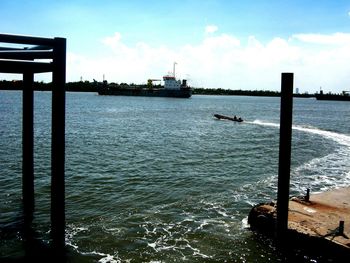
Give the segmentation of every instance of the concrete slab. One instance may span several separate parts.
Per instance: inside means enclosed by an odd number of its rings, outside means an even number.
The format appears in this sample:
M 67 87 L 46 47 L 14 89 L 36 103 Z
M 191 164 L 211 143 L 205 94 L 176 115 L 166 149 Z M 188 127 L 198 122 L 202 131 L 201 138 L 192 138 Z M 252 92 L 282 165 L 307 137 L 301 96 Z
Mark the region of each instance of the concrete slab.
M 350 187 L 315 194 L 311 194 L 307 202 L 305 198 L 299 197 L 292 197 L 289 202 L 288 223 L 288 238 L 290 246 L 300 247 L 313 251 L 318 254 L 328 254 L 343 259 L 348 259 L 350 256 Z M 251 210 L 248 217 L 248 222 L 252 230 L 256 230 L 269 236 L 275 237 L 277 210 L 276 202 L 272 202 L 255 205 Z M 339 230 L 340 220 L 344 223 Z
M 333 190 L 317 194 L 310 195 L 309 203 L 299 198 L 292 198 L 289 203 L 288 226 L 289 229 L 294 230 L 302 234 L 327 239 L 333 242 L 350 249 L 350 187 Z M 340 221 L 344 221 L 344 231 L 339 232 L 339 227 Z

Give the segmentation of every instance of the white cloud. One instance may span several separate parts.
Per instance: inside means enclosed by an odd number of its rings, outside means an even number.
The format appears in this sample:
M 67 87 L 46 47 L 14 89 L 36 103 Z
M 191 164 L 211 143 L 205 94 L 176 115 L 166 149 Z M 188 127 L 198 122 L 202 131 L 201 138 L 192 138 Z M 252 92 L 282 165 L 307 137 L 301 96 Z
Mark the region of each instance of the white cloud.
M 113 47 L 119 44 L 121 40 L 121 34 L 119 32 L 115 32 L 115 34 L 113 36 L 104 38 L 102 41 L 105 45 L 112 47 Z
M 293 38 L 303 42 L 315 44 L 332 45 L 349 45 L 350 43 L 350 34 L 348 33 L 335 33 L 330 35 L 320 34 L 297 34 L 293 35 Z
M 205 27 L 205 33 L 210 34 L 216 32 L 218 29 L 219 28 L 215 25 L 209 25 Z
M 317 92 L 322 85 L 324 90 L 338 92 L 349 87 L 350 83 L 348 64 L 350 56 L 349 34 L 339 33 L 330 35 L 308 34 L 293 35 L 290 39 L 274 38 L 266 43 L 262 43 L 254 36 L 250 36 L 247 41 L 228 34 L 215 35 L 206 35 L 200 44 L 194 45 L 187 44 L 176 48 L 172 48 L 165 46 L 155 47 L 148 43 L 140 42 L 135 45 L 128 45 L 123 42 L 119 32 L 102 40 L 103 45 L 102 49 L 109 51 L 107 55 L 94 58 L 70 53 L 68 54 L 67 69 L 67 80 L 76 81 L 82 76 L 86 79 L 101 79 L 104 73 L 108 81 L 112 82 L 145 83 L 148 78 L 160 78 L 172 69 L 172 64 L 175 60 L 178 64 L 176 70 L 178 78 L 189 78 L 190 85 L 211 88 L 240 89 L 257 89 L 280 90 L 280 72 L 295 72 L 295 86 L 302 91 Z M 311 47 L 304 43 L 312 43 Z

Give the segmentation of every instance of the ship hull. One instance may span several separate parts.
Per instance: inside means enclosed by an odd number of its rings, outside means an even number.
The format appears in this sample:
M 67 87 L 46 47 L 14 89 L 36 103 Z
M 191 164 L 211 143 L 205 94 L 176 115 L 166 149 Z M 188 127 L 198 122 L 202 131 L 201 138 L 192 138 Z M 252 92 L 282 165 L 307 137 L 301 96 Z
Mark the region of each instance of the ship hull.
M 169 89 L 102 89 L 98 91 L 99 96 L 100 95 L 105 95 L 124 96 L 136 96 L 157 97 L 165 97 L 186 98 L 190 98 L 192 94 L 192 90 L 189 88 L 184 88 L 182 89 L 173 89 L 175 90 Z
M 350 101 L 350 96 L 339 95 L 329 94 L 316 94 L 315 96 L 317 100 L 325 100 L 342 101 Z

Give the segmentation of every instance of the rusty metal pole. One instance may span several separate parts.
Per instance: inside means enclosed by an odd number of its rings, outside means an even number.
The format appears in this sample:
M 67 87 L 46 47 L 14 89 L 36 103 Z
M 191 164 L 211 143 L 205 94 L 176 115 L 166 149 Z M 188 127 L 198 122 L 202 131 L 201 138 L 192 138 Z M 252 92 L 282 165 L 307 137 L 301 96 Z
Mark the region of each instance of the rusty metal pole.
M 66 39 L 62 38 L 55 38 L 55 41 L 53 51 L 53 71 L 52 76 L 53 80 L 52 95 L 52 138 L 51 161 L 51 235 L 54 248 L 60 251 L 65 248 L 65 90 L 66 68 Z
M 23 73 L 23 90 L 22 99 L 23 103 L 22 108 L 23 113 L 22 124 L 22 155 L 23 153 L 22 162 L 22 191 L 23 205 L 24 221 L 26 228 L 30 226 L 33 219 L 34 205 L 34 137 L 34 123 L 33 125 L 34 117 L 34 94 L 33 89 L 34 77 L 33 73 Z
M 291 154 L 292 127 L 293 95 L 293 73 L 282 73 L 281 86 L 280 132 L 279 160 L 278 177 L 277 209 L 276 232 L 276 236 L 279 241 L 284 241 L 287 235 L 288 225 L 289 190 L 290 184 L 290 176 Z

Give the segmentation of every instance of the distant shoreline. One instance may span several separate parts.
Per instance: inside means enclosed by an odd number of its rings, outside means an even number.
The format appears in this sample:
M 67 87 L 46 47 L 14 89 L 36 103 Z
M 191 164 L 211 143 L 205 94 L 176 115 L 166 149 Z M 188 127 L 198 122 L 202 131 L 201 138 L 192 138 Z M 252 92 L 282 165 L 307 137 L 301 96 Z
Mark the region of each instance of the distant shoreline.
M 218 89 L 208 88 L 192 88 L 193 90 L 192 95 L 216 95 L 251 96 L 280 97 L 280 92 L 275 91 L 257 90 L 235 90 L 216 88 Z M 96 82 L 82 81 L 77 82 L 70 82 L 66 83 L 66 91 L 73 92 L 97 92 L 101 87 L 102 83 Z M 4 80 L 0 82 L 0 90 L 22 90 L 23 81 L 8 81 Z M 143 85 L 129 84 L 123 83 L 119 84 L 113 83 L 106 84 L 111 88 L 116 89 L 133 89 L 148 88 L 147 84 Z M 34 82 L 34 91 L 50 91 L 52 83 Z M 309 94 L 305 93 L 303 94 L 294 94 L 294 97 L 307 98 L 315 97 L 315 94 Z M 161 88 L 161 85 L 155 85 L 154 88 Z

